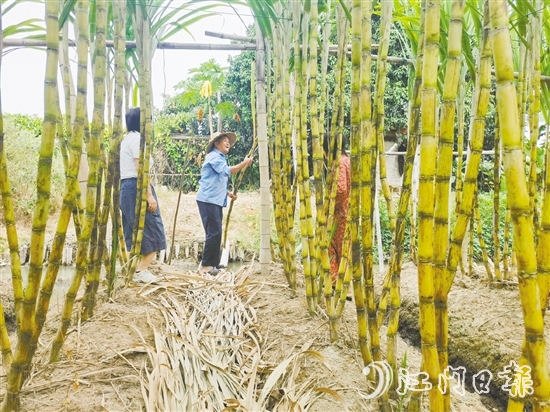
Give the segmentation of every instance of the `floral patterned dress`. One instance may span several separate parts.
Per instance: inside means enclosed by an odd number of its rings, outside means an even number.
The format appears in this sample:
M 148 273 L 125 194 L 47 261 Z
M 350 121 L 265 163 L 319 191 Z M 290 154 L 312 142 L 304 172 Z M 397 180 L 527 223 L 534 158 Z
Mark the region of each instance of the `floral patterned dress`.
M 349 201 L 351 182 L 350 159 L 346 154 L 341 154 L 340 161 L 337 191 L 335 203 L 335 210 L 334 212 L 336 229 L 333 236 L 329 249 L 330 265 L 331 276 L 334 285 L 338 276 L 338 269 L 342 255 L 342 246 L 346 224 L 349 206 Z

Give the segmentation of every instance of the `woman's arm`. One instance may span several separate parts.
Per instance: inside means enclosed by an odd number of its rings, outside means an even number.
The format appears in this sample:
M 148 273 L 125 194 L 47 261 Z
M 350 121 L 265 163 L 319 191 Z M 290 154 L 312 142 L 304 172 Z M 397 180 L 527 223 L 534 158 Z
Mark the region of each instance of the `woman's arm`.
M 251 157 L 245 157 L 242 162 L 236 165 L 230 167 L 230 170 L 232 175 L 236 173 L 240 170 L 252 164 L 253 160 L 253 158 Z

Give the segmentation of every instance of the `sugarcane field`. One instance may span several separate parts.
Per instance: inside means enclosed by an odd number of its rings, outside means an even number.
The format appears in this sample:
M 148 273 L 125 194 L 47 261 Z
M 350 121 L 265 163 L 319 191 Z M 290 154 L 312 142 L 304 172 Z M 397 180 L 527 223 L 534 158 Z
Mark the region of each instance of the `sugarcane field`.
M 244 411 L 550 412 L 549 338 L 550 240 L 550 0 L 205 0 L 2 0 L 0 10 L 0 412 L 25 411 Z

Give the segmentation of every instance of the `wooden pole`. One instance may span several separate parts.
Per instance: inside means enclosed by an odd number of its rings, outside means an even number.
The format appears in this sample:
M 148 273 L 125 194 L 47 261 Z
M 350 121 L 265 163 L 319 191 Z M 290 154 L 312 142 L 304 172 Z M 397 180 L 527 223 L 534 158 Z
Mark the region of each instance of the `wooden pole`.
M 256 49 L 256 44 L 214 44 L 192 43 L 158 42 L 157 49 L 190 50 L 234 50 L 239 51 L 248 50 L 252 51 Z M 46 43 L 44 40 L 30 39 L 13 39 L 9 38 L 4 40 L 3 48 L 14 47 L 46 47 Z M 126 41 L 126 49 L 131 49 L 136 48 L 136 41 Z M 106 47 L 114 47 L 114 41 L 108 40 L 106 43 Z M 76 43 L 70 39 L 68 43 L 70 47 L 76 47 Z
M 226 51 L 251 51 L 256 50 L 256 44 L 215 44 L 193 43 L 159 42 L 156 49 L 175 50 L 203 50 Z M 10 47 L 46 47 L 45 40 L 29 39 L 14 39 L 8 38 L 4 40 L 3 49 Z M 396 65 L 413 65 L 413 61 L 406 58 L 391 56 L 387 56 L 387 62 Z M 136 41 L 126 41 L 126 49 L 136 48 Z M 337 55 L 337 45 L 329 48 L 329 55 Z M 550 76 L 541 76 L 541 82 L 550 84 Z M 222 38 L 241 37 L 237 36 L 213 33 L 218 37 L 223 36 Z M 114 43 L 111 39 L 106 42 L 106 47 L 114 47 Z M 76 47 L 74 41 L 69 40 L 69 46 Z M 372 58 L 375 62 L 379 56 L 373 54 Z M 347 55 L 351 55 L 351 51 L 347 51 Z M 518 73 L 514 73 L 514 77 L 518 77 Z M 244 36 L 243 39 L 249 39 Z
M 270 246 L 270 205 L 269 172 L 267 127 L 266 91 L 265 78 L 265 53 L 264 40 L 260 28 L 256 25 L 257 40 L 256 61 L 256 93 L 257 131 L 259 153 L 260 189 L 261 216 L 260 225 L 260 262 L 262 275 L 268 275 L 271 257 Z

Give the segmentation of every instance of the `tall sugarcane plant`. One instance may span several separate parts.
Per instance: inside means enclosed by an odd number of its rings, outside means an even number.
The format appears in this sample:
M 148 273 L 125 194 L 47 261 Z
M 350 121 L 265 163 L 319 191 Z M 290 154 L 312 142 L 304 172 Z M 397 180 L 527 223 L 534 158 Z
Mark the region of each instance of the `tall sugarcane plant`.
M 507 4 L 503 1 L 489 2 L 492 28 L 495 28 L 493 54 L 497 85 L 497 105 L 499 114 L 502 143 L 504 150 L 503 156 L 504 170 L 508 186 L 508 202 L 513 222 L 514 246 L 518 259 L 519 291 L 524 317 L 526 348 L 534 382 L 534 405 L 536 410 L 548 410 L 547 402 L 550 398 L 550 386 L 546 356 L 546 343 L 544 337 L 544 322 L 541 302 L 538 298 L 540 293 L 537 281 L 537 261 L 532 214 L 524 171 L 523 155 L 520 124 L 512 68 L 512 50 L 509 30 L 495 29 L 508 26 Z
M 105 159 L 103 142 L 105 106 L 106 49 L 107 9 L 107 0 L 96 1 L 95 36 L 95 56 L 93 69 L 94 79 L 94 105 L 92 123 L 92 137 L 88 154 L 90 165 L 90 177 L 96 186 L 96 197 L 97 201 L 94 212 L 97 223 L 97 240 L 90 259 L 93 264 L 86 278 L 86 290 L 83 303 L 83 319 L 87 321 L 93 314 L 93 310 L 100 278 L 100 271 L 102 267 L 106 245 L 107 223 L 111 205 L 111 187 L 107 185 L 103 198 L 102 208 L 97 208 L 101 198 L 101 185 Z
M 76 258 L 76 271 L 67 293 L 62 312 L 62 321 L 52 345 L 50 357 L 51 363 L 59 360 L 60 353 L 66 334 L 71 322 L 74 302 L 82 280 L 86 276 L 88 265 L 88 248 L 94 224 L 97 186 L 95 184 L 97 177 L 97 163 L 99 144 L 97 136 L 93 137 L 88 146 L 88 156 L 93 160 L 90 165 L 90 175 L 88 179 L 88 189 L 86 195 L 86 210 L 81 234 L 78 240 Z M 79 64 L 77 76 L 78 92 L 73 134 L 81 138 L 86 135 L 86 105 L 87 75 L 89 35 L 88 17 L 89 11 L 89 3 L 85 0 L 79 0 L 77 9 L 78 33 L 78 54 Z
M 20 261 L 17 234 L 15 224 L 14 212 L 10 186 L 8 178 L 6 157 L 4 143 L 4 130 L 1 99 L 0 95 L 0 192 L 4 214 L 4 220 L 8 242 L 10 249 L 10 262 L 12 266 L 14 290 L 16 285 L 20 287 L 19 293 L 15 293 L 16 298 L 19 302 L 15 307 L 16 316 L 20 308 L 22 299 L 21 263 Z M 7 371 L 11 365 L 12 359 L 11 345 L 7 331 L 3 306 L 0 302 L 0 349 L 2 356 L 2 361 Z M 0 49 L 3 45 L 3 30 L 1 18 L 0 19 Z M 2 65 L 2 57 L 0 54 L 0 73 Z M 0 3 L 0 15 L 1 17 L 2 7 Z
M 418 217 L 418 242 L 420 326 L 423 351 L 422 370 L 428 373 L 433 389 L 430 393 L 430 410 L 450 411 L 450 398 L 438 393 L 437 374 L 448 366 L 448 299 L 480 190 L 477 181 L 490 102 L 492 58 L 497 79 L 498 125 L 495 143 L 494 243 L 498 249 L 500 148 L 510 217 L 513 225 L 513 247 L 526 332 L 520 364 L 532 366 L 535 410 L 545 410 L 550 393 L 545 356 L 543 312 L 549 295 L 550 154 L 546 143 L 543 178 L 536 166 L 539 112 L 544 112 L 548 124 L 548 57 L 540 52 L 550 37 L 548 0 L 517 2 L 464 0 L 444 1 L 373 2 L 353 0 L 292 2 L 286 1 L 248 1 L 270 51 L 268 122 L 273 209 L 280 253 L 289 287 L 297 289 L 297 261 L 301 261 L 305 278 L 308 313 L 315 316 L 320 305 L 326 305 L 331 340 L 337 340 L 348 286 L 353 281 L 359 345 L 363 363 L 387 360 L 396 374 L 399 363 L 396 346 L 400 307 L 400 278 L 408 213 L 413 223 Z M 44 323 L 69 220 L 73 216 L 78 244 L 76 274 L 66 300 L 61 325 L 53 345 L 51 360 L 57 360 L 73 314 L 74 303 L 82 278 L 86 278 L 83 318 L 92 316 L 104 253 L 108 217 L 113 220 L 113 248 L 107 265 L 109 293 L 114 292 L 116 257 L 131 275 L 139 257 L 152 134 L 151 60 L 156 44 L 185 25 L 209 14 L 212 5 L 186 10 L 191 1 L 176 9 L 171 1 L 70 1 L 60 3 L 47 1 L 48 60 L 46 90 L 47 101 L 39 167 L 38 194 L 31 243 L 31 263 L 28 286 L 23 289 L 0 117 L 0 185 L 10 251 L 19 337 L 13 355 L 0 317 L 0 342 L 5 365 L 11 364 L 2 410 L 14 410 Z M 389 37 L 399 29 L 414 66 L 410 76 L 407 152 L 401 191 L 395 219 L 383 169 L 384 104 Z M 136 229 L 131 263 L 127 265 L 118 212 L 118 148 L 122 135 L 123 98 L 128 108 L 132 91 L 138 90 L 143 123 L 141 128 L 140 189 L 137 209 L 140 223 Z M 352 189 L 338 278 L 333 292 L 328 248 L 333 233 L 336 187 L 343 137 L 349 130 L 351 138 Z M 48 165 L 56 129 L 60 130 L 66 170 L 66 184 L 62 210 L 40 294 L 44 233 L 49 194 Z M 373 225 L 377 193 L 377 167 L 391 222 L 390 264 L 379 298 L 375 294 Z M 68 61 L 69 23 L 74 21 L 77 29 L 78 68 L 75 94 Z M 76 178 L 84 141 L 90 170 L 84 208 Z M 94 105 L 91 129 L 86 116 L 86 72 L 89 57 L 93 57 Z M 104 41 L 111 36 L 115 39 L 114 97 L 103 89 L 110 77 Z M 114 118 L 108 154 L 102 146 L 105 110 L 114 98 Z M 380 12 L 381 34 L 377 65 L 373 65 L 371 16 Z M 504 233 L 503 276 L 498 271 L 501 259 L 496 251 L 494 282 L 509 275 L 506 231 Z M 65 114 L 59 108 L 55 67 L 60 64 L 65 92 Z M 389 315 L 387 359 L 381 350 L 379 333 L 388 308 Z M 462 174 L 463 131 L 468 120 L 466 171 Z M 295 229 L 296 209 L 301 240 L 301 259 L 296 259 Z M 338 42 L 335 59 L 329 59 L 329 40 L 335 31 Z M 389 411 L 392 390 L 380 397 L 380 409 Z M 414 159 L 419 165 L 419 194 L 415 194 Z M 454 144 L 459 148 L 456 175 L 452 170 Z M 137 48 L 125 54 L 125 40 L 136 40 Z M 473 94 L 469 119 L 464 101 L 471 89 Z M 510 410 L 522 410 L 520 399 L 510 399 Z M 326 76 L 334 71 L 335 85 L 331 91 Z M 412 397 L 410 411 L 419 406 L 420 396 Z M 328 154 L 323 153 L 322 139 L 328 139 Z M 456 181 L 454 206 L 450 182 Z M 515 23 L 509 30 L 509 12 Z M 448 210 L 457 210 L 454 222 Z M 124 75 L 127 61 L 132 73 Z M 349 117 L 345 104 L 351 100 Z M 498 29 L 491 37 L 491 24 Z M 415 155 L 420 144 L 420 159 Z M 414 249 L 414 234 L 409 248 Z
M 454 130 L 456 107 L 461 68 L 462 24 L 464 9 L 464 0 L 453 1 L 451 6 L 446 69 L 440 116 L 440 126 L 435 183 L 434 227 L 433 234 L 435 240 L 433 244 L 434 282 L 434 297 L 444 293 L 442 286 L 446 264 L 446 253 L 448 246 L 450 181 L 452 170 L 452 163 L 454 140 Z M 443 371 L 448 365 L 446 343 L 440 339 L 438 343 L 438 350 L 440 367 Z M 448 390 L 444 397 L 444 410 L 450 410 L 450 394 Z M 436 310 L 436 322 L 441 322 L 440 312 Z
M 31 239 L 31 247 L 30 262 L 27 286 L 24 292 L 24 298 L 21 308 L 18 340 L 9 372 L 6 393 L 1 406 L 1 411 L 10 411 L 19 408 L 19 392 L 24 381 L 24 373 L 29 371 L 27 358 L 32 342 L 33 330 L 35 326 L 36 301 L 42 276 L 45 227 L 49 212 L 49 203 L 51 183 L 51 160 L 54 148 L 56 126 L 58 119 L 57 98 L 57 72 L 59 39 L 58 34 L 58 2 L 46 2 L 46 30 L 47 52 L 46 70 L 44 86 L 45 105 L 44 119 L 37 174 L 37 201 L 33 218 L 33 229 Z

